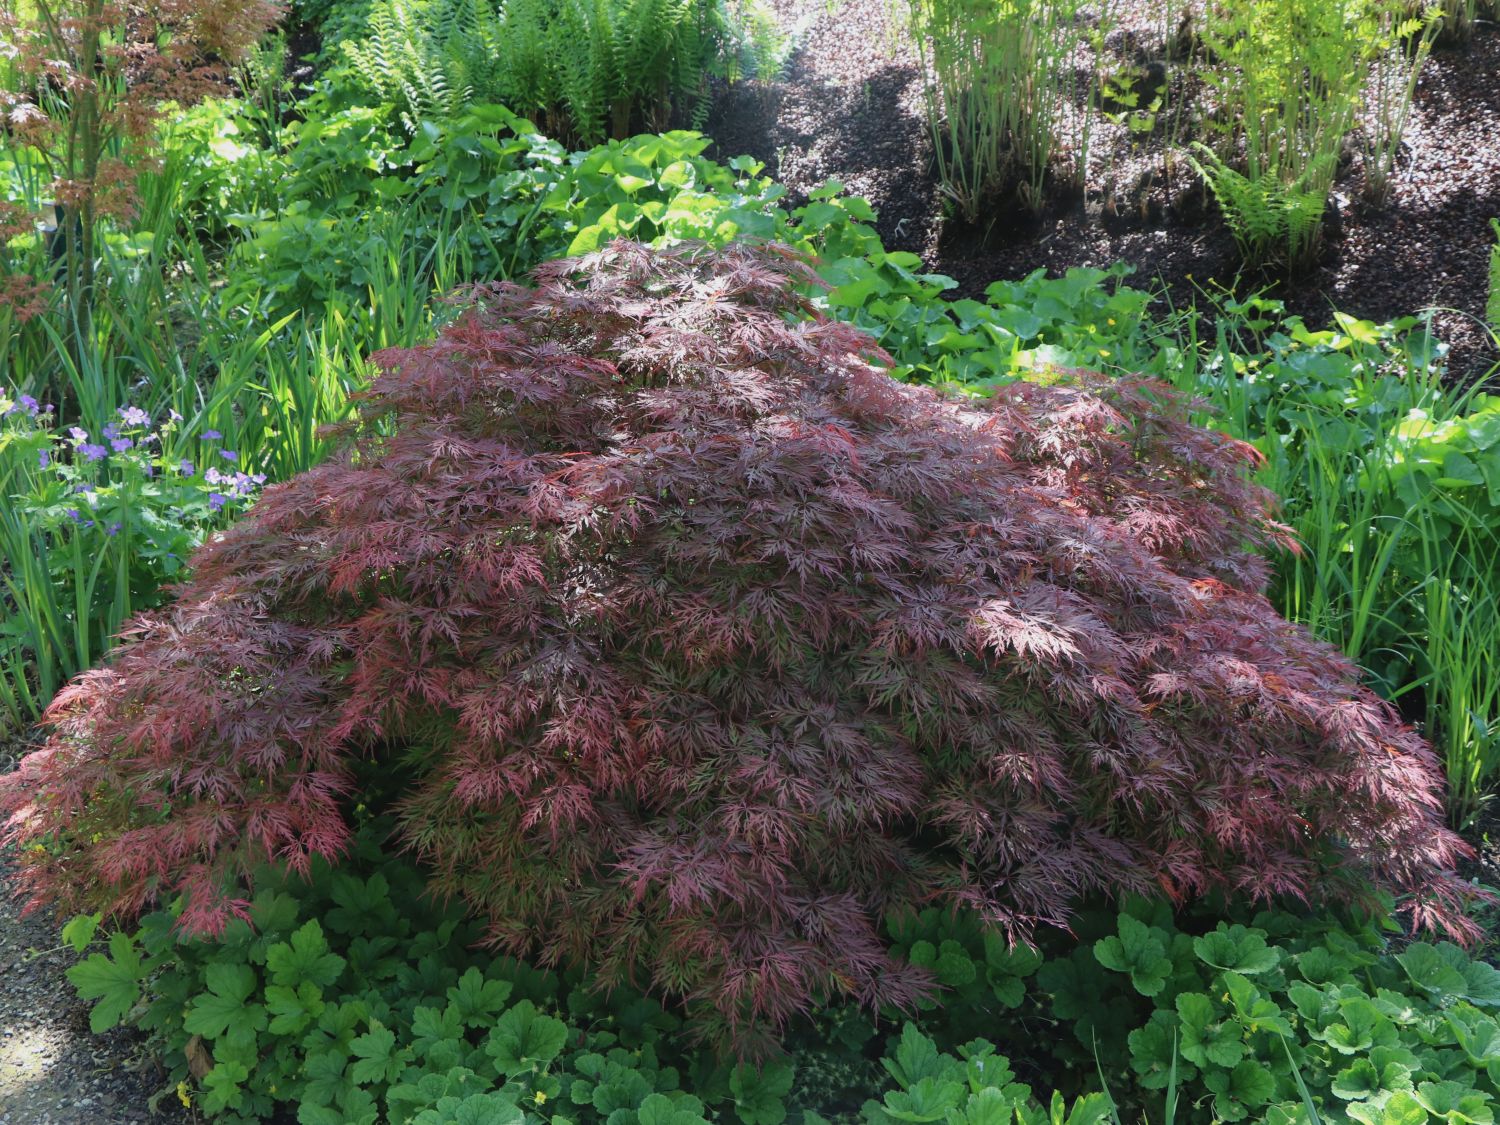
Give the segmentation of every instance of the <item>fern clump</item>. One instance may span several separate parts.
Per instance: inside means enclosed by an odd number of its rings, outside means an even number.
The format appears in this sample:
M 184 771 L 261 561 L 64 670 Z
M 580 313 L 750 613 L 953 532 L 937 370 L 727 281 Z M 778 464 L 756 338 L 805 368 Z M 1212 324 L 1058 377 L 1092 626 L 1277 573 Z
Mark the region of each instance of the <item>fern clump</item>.
M 1197 145 L 1200 160 L 1189 158 L 1212 190 L 1241 255 L 1248 261 L 1278 260 L 1288 264 L 1309 262 L 1316 256 L 1327 204 L 1326 189 L 1305 186 L 1310 180 L 1288 185 L 1282 181 L 1275 170 L 1263 171 L 1253 179 L 1229 166 L 1207 146 Z
M 408 130 L 415 132 L 421 119 L 453 116 L 471 103 L 495 103 L 537 118 L 552 133 L 589 146 L 608 137 L 623 139 L 639 124 L 656 131 L 666 128 L 675 117 L 697 129 L 707 113 L 708 77 L 766 77 L 778 70 L 785 58 L 785 39 L 755 0 L 501 0 L 375 0 L 363 39 L 343 43 L 344 58 L 362 91 L 395 108 Z
M 1278 539 L 1264 493 L 1245 479 L 1251 447 L 1188 423 L 1187 405 L 1153 384 L 1083 376 L 960 402 L 890 380 L 869 337 L 815 314 L 798 289 L 815 281 L 807 265 L 775 249 L 655 250 L 619 242 L 595 254 L 538 268 L 534 290 L 507 283 L 474 290 L 472 307 L 428 346 L 384 353 L 346 455 L 270 490 L 247 518 L 201 550 L 169 609 L 136 620 L 107 666 L 80 677 L 54 704 L 50 741 L 0 786 L 7 839 L 23 846 L 25 882 L 38 898 L 123 911 L 184 891 L 183 928 L 212 932 L 246 909 L 243 874 L 270 857 L 299 866 L 346 848 L 359 765 L 400 780 L 400 840 L 425 863 L 434 893 L 464 899 L 503 949 L 594 968 L 605 985 L 628 977 L 684 1002 L 702 1032 L 757 1052 L 793 1013 L 835 993 L 904 1006 L 932 986 L 923 971 L 892 960 L 879 933 L 884 912 L 921 904 L 964 905 L 1012 940 L 1068 922 L 1090 892 L 1371 900 L 1380 889 L 1404 895 L 1417 921 L 1463 930 L 1463 884 L 1445 872 L 1463 846 L 1443 825 L 1436 759 L 1331 649 L 1278 617 L 1260 593 L 1267 569 L 1252 547 Z

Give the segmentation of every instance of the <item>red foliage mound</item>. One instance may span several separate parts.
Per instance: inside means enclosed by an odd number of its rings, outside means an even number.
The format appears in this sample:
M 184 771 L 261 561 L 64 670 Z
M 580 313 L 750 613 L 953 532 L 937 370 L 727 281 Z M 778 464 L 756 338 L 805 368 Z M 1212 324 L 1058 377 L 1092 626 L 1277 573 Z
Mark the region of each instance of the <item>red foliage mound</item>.
M 1252 449 L 1185 422 L 1185 406 L 1159 387 L 1080 376 L 1058 386 L 1013 385 L 986 402 L 956 402 L 888 379 L 867 336 L 816 316 L 792 290 L 810 271 L 772 250 L 656 252 L 625 243 L 536 271 L 537 287 L 492 286 L 431 346 L 387 353 L 345 457 L 268 492 L 249 517 L 197 555 L 193 579 L 165 612 L 141 618 L 107 667 L 82 676 L 54 705 L 52 738 L 0 792 L 13 842 L 52 841 L 27 853 L 29 886 L 39 897 L 130 910 L 169 891 L 187 892 L 186 927 L 211 931 L 239 907 L 236 876 L 270 854 L 295 862 L 340 851 L 355 761 L 370 757 L 416 770 L 399 809 L 405 841 L 428 863 L 436 891 L 464 896 L 500 945 L 546 960 L 577 960 L 688 1000 L 707 1031 L 754 1050 L 791 1014 L 832 990 L 899 1004 L 926 986 L 884 954 L 880 912 L 906 903 L 965 903 L 1014 937 L 1069 921 L 1072 904 L 1091 890 L 1358 898 L 1376 887 L 1411 895 L 1418 921 L 1461 929 L 1462 884 L 1444 873 L 1463 845 L 1442 827 L 1436 759 L 1333 651 L 1277 617 L 1260 594 L 1267 497 L 1243 478 Z

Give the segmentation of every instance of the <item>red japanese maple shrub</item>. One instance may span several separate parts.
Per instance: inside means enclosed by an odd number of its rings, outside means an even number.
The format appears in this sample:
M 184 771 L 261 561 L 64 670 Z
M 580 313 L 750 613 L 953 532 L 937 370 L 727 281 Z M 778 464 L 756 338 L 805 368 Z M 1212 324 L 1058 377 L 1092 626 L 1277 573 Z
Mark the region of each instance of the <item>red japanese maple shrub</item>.
M 107 667 L 82 676 L 54 704 L 52 738 L 0 792 L 10 840 L 28 844 L 26 879 L 37 897 L 129 911 L 168 892 L 187 892 L 186 928 L 211 932 L 239 909 L 240 875 L 269 855 L 300 863 L 343 847 L 356 762 L 414 762 L 415 779 L 398 806 L 405 843 L 427 863 L 436 892 L 460 895 L 488 921 L 496 944 L 549 962 L 576 961 L 686 1000 L 705 1030 L 754 1051 L 792 1014 L 832 991 L 874 1002 L 909 1002 L 928 982 L 888 959 L 878 929 L 883 910 L 916 903 L 966 904 L 1014 938 L 1067 922 L 1086 892 L 1236 893 L 1350 900 L 1382 888 L 1407 896 L 1418 921 L 1463 932 L 1463 884 L 1446 872 L 1464 845 L 1443 827 L 1436 759 L 1332 650 L 1276 616 L 1260 592 L 1265 570 L 1253 548 L 1275 537 L 1264 494 L 1244 478 L 1253 450 L 1185 422 L 1185 405 L 1157 386 L 1080 375 L 1056 386 L 1016 384 L 978 403 L 891 381 L 868 337 L 814 314 L 793 286 L 812 278 L 805 264 L 771 249 L 658 251 L 623 243 L 537 270 L 534 290 L 507 284 L 478 289 L 469 310 L 428 347 L 386 352 L 347 455 L 269 491 L 247 519 L 197 554 L 193 577 L 166 611 L 139 618 Z

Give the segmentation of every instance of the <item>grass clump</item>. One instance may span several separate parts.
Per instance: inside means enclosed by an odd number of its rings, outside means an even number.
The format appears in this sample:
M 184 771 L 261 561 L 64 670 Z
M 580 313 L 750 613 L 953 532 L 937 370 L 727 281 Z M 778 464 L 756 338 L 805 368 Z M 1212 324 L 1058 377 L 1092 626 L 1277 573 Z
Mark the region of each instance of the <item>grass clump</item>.
M 1049 176 L 1057 171 L 1076 90 L 1078 64 L 1086 36 L 1081 0 L 913 0 L 910 10 L 911 28 L 929 81 L 924 88 L 940 183 L 959 215 L 972 225 L 987 226 L 990 211 L 1014 198 L 1026 209 L 1040 210 Z M 1086 152 L 1075 153 L 1081 168 Z

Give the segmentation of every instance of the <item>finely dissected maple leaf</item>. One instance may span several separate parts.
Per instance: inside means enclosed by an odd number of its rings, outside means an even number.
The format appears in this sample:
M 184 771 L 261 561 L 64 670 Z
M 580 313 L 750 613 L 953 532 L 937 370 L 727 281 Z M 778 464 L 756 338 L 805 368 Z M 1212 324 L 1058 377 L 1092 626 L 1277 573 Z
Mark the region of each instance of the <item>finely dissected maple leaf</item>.
M 778 248 L 652 250 L 620 244 L 537 270 L 534 289 L 507 283 L 474 289 L 468 310 L 428 346 L 384 353 L 344 456 L 269 491 L 246 519 L 203 549 L 169 609 L 140 618 L 107 666 L 80 677 L 54 704 L 52 737 L 0 791 L 11 841 L 51 843 L 27 854 L 26 881 L 37 896 L 129 911 L 172 891 L 187 894 L 183 926 L 211 931 L 242 905 L 236 878 L 268 856 L 296 864 L 343 849 L 358 762 L 416 763 L 397 807 L 404 841 L 427 865 L 434 892 L 466 899 L 499 946 L 549 962 L 578 962 L 684 1000 L 702 1031 L 756 1053 L 791 1015 L 837 990 L 871 1003 L 910 1003 L 931 980 L 887 956 L 878 922 L 886 909 L 933 902 L 969 907 L 1011 939 L 1067 922 L 1082 895 L 1163 890 L 1180 899 L 1218 888 L 1254 896 L 1354 900 L 1384 889 L 1408 896 L 1422 921 L 1463 932 L 1463 885 L 1446 872 L 1463 846 L 1444 826 L 1436 758 L 1333 650 L 1277 617 L 1262 595 L 1269 496 L 1248 482 L 1249 447 L 1187 423 L 1188 406 L 1159 385 L 1080 374 L 962 402 L 890 380 L 870 339 L 818 315 L 798 293 L 811 271 Z

